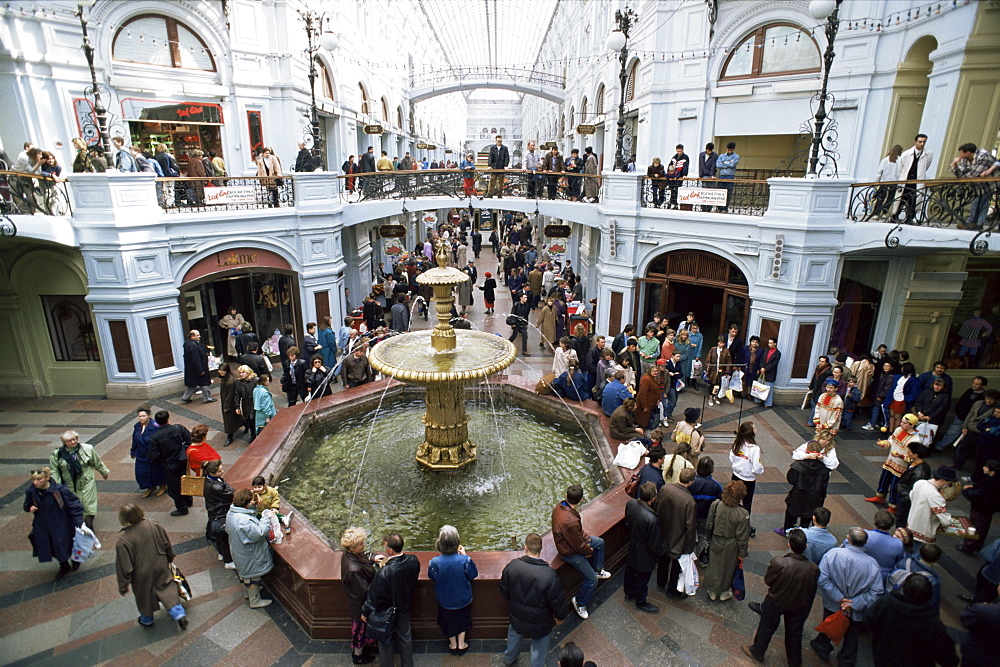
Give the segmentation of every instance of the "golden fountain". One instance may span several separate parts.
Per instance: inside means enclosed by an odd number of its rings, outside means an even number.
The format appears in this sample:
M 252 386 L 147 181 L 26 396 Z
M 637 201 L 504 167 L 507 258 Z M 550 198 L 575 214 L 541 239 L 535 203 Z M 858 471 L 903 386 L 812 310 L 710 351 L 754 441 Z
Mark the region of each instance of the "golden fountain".
M 404 383 L 424 387 L 426 391 L 426 412 L 422 419 L 425 426 L 425 440 L 416 450 L 415 459 L 424 466 L 436 470 L 456 470 L 468 465 L 476 459 L 476 445 L 469 441 L 464 393 L 464 388 L 508 367 L 516 357 L 514 345 L 504 338 L 487 332 L 455 329 L 450 323 L 453 300 L 453 287 L 470 278 L 466 273 L 448 266 L 448 247 L 442 238 L 437 243 L 435 256 L 438 266 L 417 276 L 417 282 L 431 286 L 434 293 L 433 302 L 438 322 L 431 331 L 418 331 L 388 338 L 373 347 L 369 354 L 369 361 L 373 368 Z

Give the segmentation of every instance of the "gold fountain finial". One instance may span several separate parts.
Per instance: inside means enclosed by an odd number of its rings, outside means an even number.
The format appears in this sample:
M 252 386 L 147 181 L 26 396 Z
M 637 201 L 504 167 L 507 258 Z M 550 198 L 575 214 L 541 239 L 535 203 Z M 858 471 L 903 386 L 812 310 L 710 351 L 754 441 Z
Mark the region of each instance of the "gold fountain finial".
M 449 251 L 448 253 L 447 243 L 444 238 L 439 238 L 436 243 L 436 253 L 435 255 L 438 267 L 443 268 L 447 268 L 449 264 L 448 257 Z

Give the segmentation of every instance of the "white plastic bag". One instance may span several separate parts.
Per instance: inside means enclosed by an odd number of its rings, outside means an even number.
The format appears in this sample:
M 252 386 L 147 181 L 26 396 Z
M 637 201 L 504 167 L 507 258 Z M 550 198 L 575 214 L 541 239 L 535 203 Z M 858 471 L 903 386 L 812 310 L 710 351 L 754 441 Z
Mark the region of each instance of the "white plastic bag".
M 693 552 L 692 554 L 684 554 L 679 557 L 679 564 L 681 568 L 681 573 L 678 578 L 677 587 L 678 592 L 691 596 L 695 595 L 700 584 L 699 578 L 696 565 L 696 556 Z
M 101 548 L 101 544 L 93 531 L 85 525 L 76 528 L 72 550 L 71 560 L 81 563 L 85 562 L 91 557 L 93 550 Z
M 690 377 L 697 379 L 702 377 L 702 372 L 703 368 L 701 360 L 696 360 L 692 362 L 692 369 Z
M 741 391 L 742 387 L 743 377 L 744 375 L 742 370 L 736 369 L 738 370 L 734 370 L 730 378 L 730 387 L 735 391 Z
M 916 432 L 920 439 L 921 443 L 926 446 L 930 446 L 935 438 L 938 426 L 927 422 L 922 421 L 917 424 Z
M 268 541 L 272 543 L 282 543 L 284 533 L 279 519 L 276 512 L 271 509 L 264 509 L 261 515 L 261 519 L 267 523 L 269 527 L 268 537 Z
M 614 465 L 632 470 L 636 468 L 640 463 L 646 451 L 646 447 L 641 443 L 633 440 L 619 445 L 618 452 L 613 462 Z
M 720 381 L 719 388 L 717 394 L 717 398 L 721 399 L 726 397 L 731 385 L 731 381 L 730 377 L 725 375 L 720 377 Z

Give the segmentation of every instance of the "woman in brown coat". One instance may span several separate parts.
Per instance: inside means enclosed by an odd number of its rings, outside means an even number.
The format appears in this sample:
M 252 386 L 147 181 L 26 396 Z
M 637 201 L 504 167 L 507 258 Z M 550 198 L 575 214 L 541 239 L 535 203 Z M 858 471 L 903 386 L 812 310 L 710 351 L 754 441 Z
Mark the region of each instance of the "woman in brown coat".
M 116 545 L 116 570 L 119 592 L 124 596 L 131 585 L 140 616 L 138 620 L 139 624 L 150 628 L 153 624 L 153 615 L 161 604 L 167 609 L 170 617 L 178 622 L 181 629 L 186 629 L 188 623 L 170 567 L 174 554 L 167 533 L 160 524 L 145 518 L 142 508 L 133 504 L 126 504 L 119 510 L 119 521 L 123 527 Z
M 636 423 L 644 429 L 652 428 L 651 418 L 658 405 L 662 391 L 659 379 L 659 367 L 655 366 L 650 366 L 639 382 L 639 388 L 635 398 L 636 402 L 635 419 Z
M 735 480 L 728 483 L 724 488 L 722 498 L 713 502 L 707 519 L 706 530 L 710 538 L 710 563 L 702 584 L 710 600 L 726 601 L 733 598 L 731 590 L 732 584 L 739 562 L 748 555 L 748 546 L 750 534 L 749 512 L 740 505 L 747 492 L 745 485 L 741 481 Z
M 536 321 L 536 325 L 540 330 L 542 337 L 539 343 L 540 348 L 545 348 L 547 342 L 550 349 L 554 350 L 553 346 L 556 340 L 556 323 L 554 305 L 554 299 L 550 297 L 546 299 L 545 303 L 539 311 Z
M 362 608 L 367 596 L 369 586 L 375 574 L 375 564 L 381 557 L 364 551 L 366 534 L 363 528 L 350 527 L 344 531 L 341 540 L 343 550 L 341 560 L 341 580 L 348 596 L 352 630 L 351 648 L 353 664 L 366 664 L 374 661 L 377 654 L 377 643 L 372 639 L 365 636 L 366 624 L 361 620 Z

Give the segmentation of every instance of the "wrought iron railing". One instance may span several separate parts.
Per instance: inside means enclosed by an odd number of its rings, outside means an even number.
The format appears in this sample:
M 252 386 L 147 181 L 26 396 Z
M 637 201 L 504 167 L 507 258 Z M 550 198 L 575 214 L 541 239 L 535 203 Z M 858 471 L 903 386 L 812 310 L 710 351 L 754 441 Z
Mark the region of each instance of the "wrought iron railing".
M 681 211 L 688 210 L 713 211 L 741 215 L 762 216 L 767 211 L 769 203 L 769 183 L 763 180 L 723 179 L 698 179 L 694 178 L 670 179 L 641 177 L 639 181 L 640 206 L 647 208 L 674 208 Z M 683 194 L 680 189 L 690 189 L 726 191 L 725 204 L 714 205 L 707 203 L 683 203 Z M 714 193 L 706 192 L 708 196 Z
M 0 214 L 13 215 L 32 215 L 36 214 L 58 216 L 69 215 L 72 211 L 65 180 L 39 175 L 10 171 L 0 171 Z
M 532 83 L 561 88 L 565 88 L 565 77 L 554 73 L 528 69 L 496 66 L 478 66 L 476 67 L 455 67 L 416 73 L 411 74 L 411 86 L 416 88 L 455 81 L 485 79 Z
M 893 225 L 886 235 L 885 242 L 887 247 L 894 248 L 900 244 L 899 232 L 907 225 L 943 228 L 974 232 L 970 242 L 970 252 L 979 255 L 988 251 L 988 239 L 1000 226 L 1000 178 L 972 178 L 968 179 L 952 179 L 889 181 L 853 184 L 847 217 L 858 222 L 881 222 Z
M 156 192 L 159 205 L 167 212 L 200 212 L 230 210 L 243 210 L 294 207 L 294 191 L 291 177 L 254 177 L 195 178 L 156 178 Z
M 560 172 L 530 172 L 522 170 L 475 170 L 467 183 L 468 172 L 453 170 L 413 170 L 347 175 L 338 178 L 342 199 L 349 203 L 363 201 L 441 196 L 455 197 L 459 199 L 500 197 L 538 199 L 552 199 L 593 202 L 600 198 L 601 176 Z

